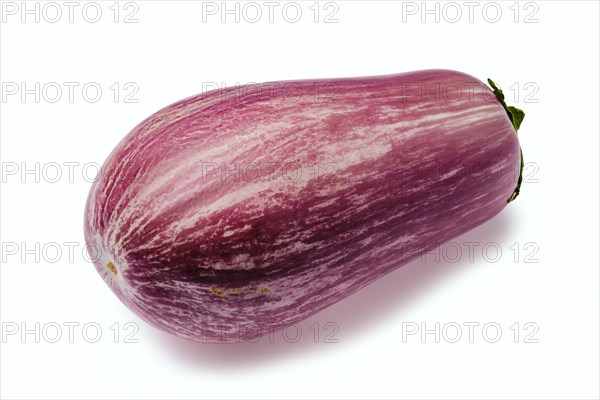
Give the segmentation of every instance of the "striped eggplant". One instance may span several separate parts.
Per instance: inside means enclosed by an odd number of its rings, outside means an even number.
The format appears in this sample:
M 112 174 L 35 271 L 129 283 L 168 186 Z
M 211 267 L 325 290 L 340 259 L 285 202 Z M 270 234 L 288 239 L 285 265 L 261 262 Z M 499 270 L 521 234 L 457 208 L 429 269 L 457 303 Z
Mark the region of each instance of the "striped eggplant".
M 525 114 L 505 104 L 502 92 L 490 81 L 491 89 L 473 76 L 449 70 L 428 70 L 384 76 L 340 79 L 287 81 L 223 88 L 184 99 L 157 112 L 136 126 L 110 154 L 90 192 L 85 211 L 85 238 L 97 271 L 123 303 L 151 325 L 184 338 L 210 342 L 233 342 L 244 340 L 246 332 L 265 334 L 297 322 L 342 299 L 423 253 L 487 221 L 503 209 L 519 192 L 522 157 L 516 132 Z

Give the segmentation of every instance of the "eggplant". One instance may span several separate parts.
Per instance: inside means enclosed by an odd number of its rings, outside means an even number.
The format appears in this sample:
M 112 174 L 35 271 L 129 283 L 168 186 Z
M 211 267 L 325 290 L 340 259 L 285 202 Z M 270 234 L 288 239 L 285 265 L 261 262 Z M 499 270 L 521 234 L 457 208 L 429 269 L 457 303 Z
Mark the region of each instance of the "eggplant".
M 86 205 L 84 231 L 98 273 L 123 303 L 145 321 L 162 330 L 192 340 L 223 343 L 240 341 L 249 328 L 264 334 L 292 325 L 339 301 L 425 252 L 491 219 L 519 194 L 523 161 L 516 132 L 524 116 L 522 111 L 506 105 L 501 91 L 490 81 L 491 89 L 477 78 L 452 70 L 427 70 L 383 76 L 275 82 L 216 90 L 176 102 L 148 117 L 131 131 L 113 151 L 103 166 L 101 177 L 92 185 Z

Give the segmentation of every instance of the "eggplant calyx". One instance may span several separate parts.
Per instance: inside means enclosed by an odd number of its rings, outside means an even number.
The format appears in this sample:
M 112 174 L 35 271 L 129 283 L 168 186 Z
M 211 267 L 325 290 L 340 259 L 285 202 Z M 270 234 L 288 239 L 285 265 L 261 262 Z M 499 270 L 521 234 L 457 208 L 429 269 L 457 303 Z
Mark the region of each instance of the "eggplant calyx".
M 515 130 L 515 133 L 517 133 L 525 116 L 524 111 L 512 106 L 507 106 L 503 92 L 497 86 L 492 80 L 488 78 L 488 82 L 493 92 L 507 113 L 510 120 Z M 522 149 L 520 146 L 520 169 L 519 176 L 516 188 L 507 201 L 509 203 L 515 200 L 519 196 L 523 177 L 524 159 Z

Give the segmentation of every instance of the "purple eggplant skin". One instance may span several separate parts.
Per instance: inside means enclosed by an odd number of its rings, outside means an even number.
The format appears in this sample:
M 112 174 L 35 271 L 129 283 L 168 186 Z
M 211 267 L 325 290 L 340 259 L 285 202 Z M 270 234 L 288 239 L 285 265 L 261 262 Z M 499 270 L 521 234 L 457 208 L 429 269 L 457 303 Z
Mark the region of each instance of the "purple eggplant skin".
M 487 221 L 501 211 L 515 191 L 519 179 L 520 153 L 519 141 L 505 105 L 483 82 L 464 73 L 447 70 L 428 70 L 384 76 L 276 82 L 248 88 L 247 95 L 239 95 L 239 89 L 227 88 L 194 96 L 165 107 L 136 126 L 111 153 L 89 194 L 85 212 L 85 238 L 97 271 L 123 303 L 151 325 L 181 337 L 204 342 L 228 343 L 246 340 L 245 334 L 263 335 L 298 322 L 339 301 L 427 251 Z

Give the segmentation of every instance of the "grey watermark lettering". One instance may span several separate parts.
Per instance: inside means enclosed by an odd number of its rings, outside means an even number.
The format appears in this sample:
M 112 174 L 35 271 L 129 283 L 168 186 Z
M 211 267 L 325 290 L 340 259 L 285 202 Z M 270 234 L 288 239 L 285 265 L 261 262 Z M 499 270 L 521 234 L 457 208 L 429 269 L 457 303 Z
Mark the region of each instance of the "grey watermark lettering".
M 92 81 L 84 82 L 71 81 L 65 82 L 38 82 L 2 82 L 1 87 L 1 99 L 2 103 L 16 102 L 27 103 L 74 103 L 78 102 L 93 103 L 97 103 L 102 100 L 111 101 L 115 103 L 138 103 L 139 99 L 136 96 L 140 89 L 138 84 L 134 82 L 122 82 L 101 83 Z
M 104 326 L 97 322 L 92 321 L 84 322 L 67 321 L 63 322 L 35 322 L 31 323 L 25 322 L 20 322 L 8 321 L 1 324 L 1 329 L 2 343 L 8 343 L 14 341 L 22 343 L 73 343 L 77 342 L 96 343 L 109 340 L 115 343 L 139 343 L 139 339 L 135 337 L 139 331 L 139 325 L 133 322 L 127 322 L 123 324 L 115 322 L 109 326 Z
M 423 1 L 419 2 L 411 1 L 403 1 L 401 10 L 403 23 L 417 22 L 424 23 L 449 23 L 453 24 L 462 22 L 471 23 L 480 22 L 493 23 L 497 23 L 503 20 L 509 20 L 515 23 L 526 23 L 528 24 L 539 23 L 538 14 L 540 7 L 537 2 L 507 2 L 503 1 L 497 2 L 485 2 L 471 1 L 459 2 L 451 1 L 447 2 L 431 1 Z
M 331 1 L 327 2 L 281 2 L 275 1 L 257 2 L 253 1 L 245 2 L 234 1 L 210 2 L 205 2 L 202 2 L 202 23 L 209 23 L 213 22 L 226 23 L 249 23 L 253 24 L 262 22 L 267 23 L 283 22 L 295 24 L 303 20 L 311 21 L 315 23 L 325 23 L 330 24 L 339 22 L 338 15 L 340 8 L 339 3 Z
M 459 323 L 454 321 L 449 322 L 437 322 L 431 323 L 423 322 L 419 323 L 415 322 L 403 322 L 402 325 L 401 337 L 402 343 L 416 342 L 425 343 L 467 343 L 484 342 L 492 344 L 500 342 L 512 341 L 513 343 L 532 344 L 539 343 L 539 339 L 536 337 L 540 329 L 538 324 L 534 322 L 504 324 L 492 321 L 483 322 L 471 321 Z
M 63 23 L 67 23 L 71 24 L 79 22 L 94 24 L 104 20 L 112 21 L 114 23 L 134 24 L 139 22 L 138 15 L 141 6 L 136 2 L 107 2 L 103 1 L 95 2 L 85 2 L 71 1 L 59 2 L 51 1 L 47 2 L 31 1 L 24 1 L 20 2 L 10 1 L 3 1 L 0 6 L 1 18 L 2 23 L 46 23 L 50 24 Z

